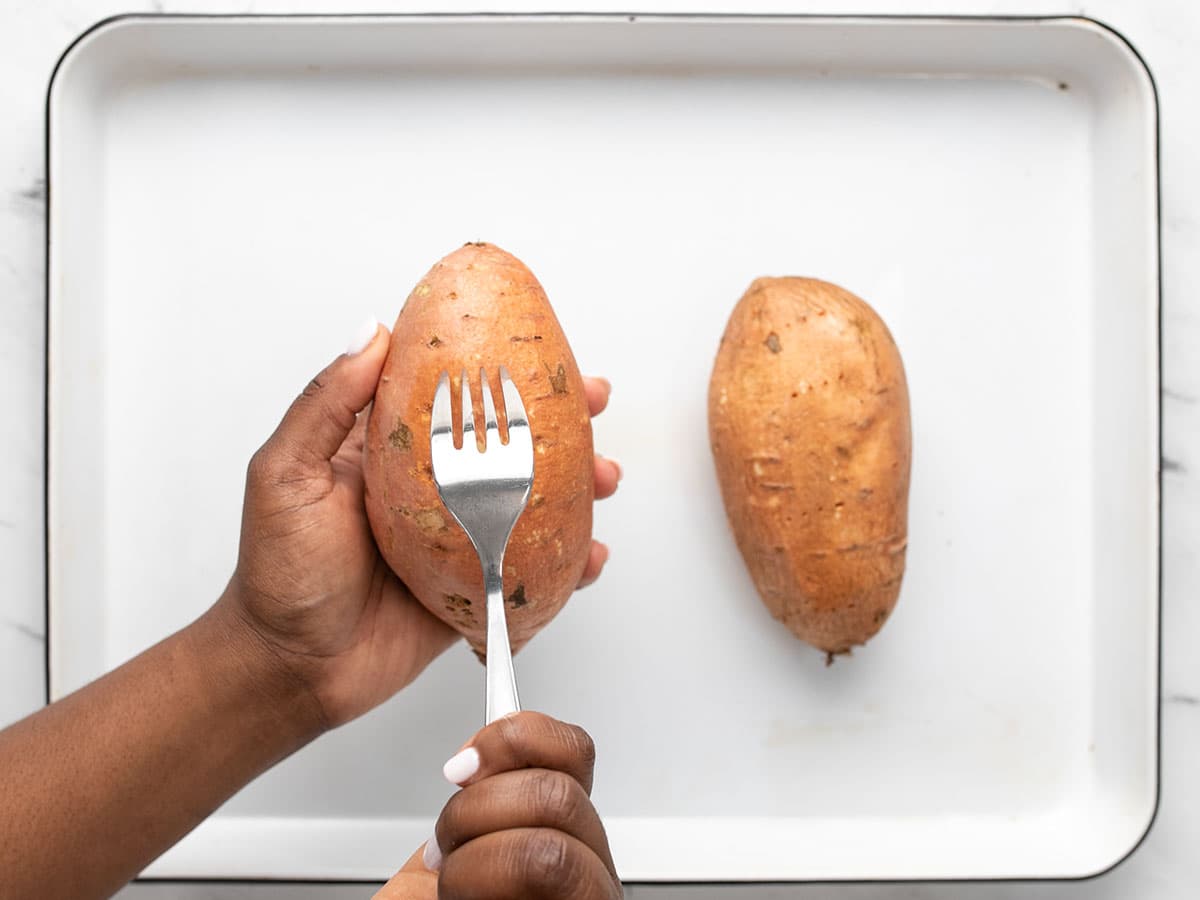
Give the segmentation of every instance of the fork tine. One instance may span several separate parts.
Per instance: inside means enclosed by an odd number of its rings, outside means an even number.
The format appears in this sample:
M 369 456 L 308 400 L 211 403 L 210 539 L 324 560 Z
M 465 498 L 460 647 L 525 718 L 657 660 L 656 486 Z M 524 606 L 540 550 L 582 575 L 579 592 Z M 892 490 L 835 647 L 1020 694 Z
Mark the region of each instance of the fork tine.
M 444 370 L 440 376 L 435 393 L 431 416 L 430 435 L 433 458 L 436 464 L 438 448 L 443 447 L 447 444 L 453 449 L 453 428 L 449 374 Z
M 470 384 L 467 371 L 464 369 L 461 374 L 462 419 L 463 429 L 462 448 L 466 449 L 469 443 L 475 443 L 475 426 Z
M 485 424 L 485 450 L 492 441 L 499 442 L 499 435 L 497 417 L 497 413 L 492 392 L 485 369 L 481 368 L 480 373 L 481 390 Z
M 512 381 L 506 367 L 500 366 L 499 371 L 507 421 L 510 434 L 512 429 L 527 426 L 528 422 L 526 412 L 518 390 Z

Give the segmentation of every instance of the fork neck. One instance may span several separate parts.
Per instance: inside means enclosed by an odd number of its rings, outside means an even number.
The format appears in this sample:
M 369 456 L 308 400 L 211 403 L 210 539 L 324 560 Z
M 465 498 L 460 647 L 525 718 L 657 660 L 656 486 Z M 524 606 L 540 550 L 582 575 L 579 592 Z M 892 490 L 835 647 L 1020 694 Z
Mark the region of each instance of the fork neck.
M 482 558 L 486 595 L 487 633 L 485 722 L 489 723 L 500 717 L 521 710 L 510 648 L 502 578 L 502 554 L 494 558 Z
M 502 576 L 503 554 L 495 556 L 481 554 L 481 562 L 483 570 L 485 594 L 503 594 L 503 580 Z

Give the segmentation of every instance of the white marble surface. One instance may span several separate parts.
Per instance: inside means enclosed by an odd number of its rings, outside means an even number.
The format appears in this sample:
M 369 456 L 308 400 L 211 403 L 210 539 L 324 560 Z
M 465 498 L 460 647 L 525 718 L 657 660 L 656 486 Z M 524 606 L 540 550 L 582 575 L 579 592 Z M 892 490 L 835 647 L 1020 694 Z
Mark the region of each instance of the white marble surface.
M 1157 80 L 1162 112 L 1164 463 L 1162 800 L 1154 829 L 1136 854 L 1113 872 L 1090 882 L 1069 884 L 908 885 L 729 888 L 630 888 L 630 897 L 699 898 L 962 898 L 989 900 L 1004 898 L 1182 898 L 1193 896 L 1200 867 L 1194 847 L 1200 842 L 1200 773 L 1192 760 L 1200 756 L 1200 659 L 1190 646 L 1200 626 L 1200 610 L 1193 601 L 1200 587 L 1200 354 L 1188 351 L 1200 344 L 1200 309 L 1187 288 L 1200 277 L 1200 119 L 1196 115 L 1200 77 L 1200 7 L 1187 0 L 1094 0 L 1083 5 L 1052 0 L 963 0 L 936 5 L 908 0 L 731 3 L 696 0 L 689 2 L 507 2 L 384 3 L 364 0 L 343 7 L 361 12 L 501 9 L 699 11 L 1082 14 L 1113 24 L 1140 50 Z M 53 64 L 70 40 L 97 20 L 119 12 L 331 12 L 339 8 L 326 0 L 241 0 L 225 3 L 88 0 L 0 0 L 0 244 L 0 400 L 6 413 L 0 421 L 0 573 L 0 726 L 36 709 L 44 700 L 43 520 L 44 222 L 43 117 L 45 86 Z M 129 898 L 199 898 L 368 897 L 372 891 L 366 886 L 319 886 L 137 884 L 120 895 Z

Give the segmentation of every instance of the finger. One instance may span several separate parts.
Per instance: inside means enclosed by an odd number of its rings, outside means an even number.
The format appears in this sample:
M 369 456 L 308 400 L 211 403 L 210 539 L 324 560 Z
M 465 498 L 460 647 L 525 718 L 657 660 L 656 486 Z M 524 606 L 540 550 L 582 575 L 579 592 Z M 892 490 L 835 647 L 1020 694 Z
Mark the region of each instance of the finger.
M 595 755 L 595 748 L 590 736 L 581 728 L 536 712 L 525 711 L 501 718 L 482 729 L 453 757 L 444 765 L 443 774 L 453 784 L 466 785 L 508 771 L 530 768 L 554 769 L 566 773 L 576 780 L 590 793 Z
M 594 458 L 594 493 L 595 499 L 604 499 L 613 495 L 617 489 L 618 484 L 623 476 L 622 467 L 614 460 L 596 454 Z
M 603 412 L 607 405 L 612 388 L 610 383 L 606 378 L 592 377 L 584 377 L 584 387 L 589 409 L 589 414 L 594 417 Z
M 346 463 L 353 469 L 361 469 L 363 458 L 363 449 L 365 442 L 368 419 L 368 408 L 357 415 L 357 420 L 351 430 L 333 458 L 335 463 L 340 461 Z
M 350 432 L 339 449 L 339 451 L 348 454 L 355 459 L 359 458 L 365 442 L 367 426 L 372 406 L 372 402 L 368 402 L 367 406 L 357 414 L 356 421 Z
M 501 773 L 465 787 L 449 799 L 435 827 L 435 838 L 443 857 L 470 841 L 485 834 L 518 828 L 550 828 L 577 838 L 599 856 L 609 870 L 615 875 L 604 827 L 596 810 L 580 783 L 565 773 L 546 769 L 526 769 Z
M 436 900 L 438 888 L 437 884 L 438 874 L 426 868 L 422 860 L 423 846 L 413 854 L 397 874 L 374 895 L 373 900 Z
M 589 555 L 582 575 L 576 589 L 580 589 L 589 586 L 598 579 L 609 556 L 609 548 L 601 542 L 593 540 L 589 551 Z
M 347 352 L 337 358 L 310 382 L 292 404 L 266 445 L 273 450 L 285 454 L 294 461 L 315 465 L 327 463 L 338 451 L 356 423 L 358 414 L 372 398 L 387 354 L 386 328 L 375 322 L 373 334 L 355 339 Z
M 541 900 L 620 900 L 623 894 L 620 884 L 597 855 L 577 838 L 551 829 L 513 829 L 484 835 L 465 844 L 445 859 L 440 877 L 439 897 L 445 900 L 509 900 L 516 897 Z

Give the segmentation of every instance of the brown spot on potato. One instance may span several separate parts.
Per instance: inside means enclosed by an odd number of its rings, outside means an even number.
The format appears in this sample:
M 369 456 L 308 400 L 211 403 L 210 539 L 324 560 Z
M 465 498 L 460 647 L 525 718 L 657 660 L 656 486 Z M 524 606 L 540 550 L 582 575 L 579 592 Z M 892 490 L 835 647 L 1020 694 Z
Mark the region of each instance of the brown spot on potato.
M 525 590 L 524 583 L 518 585 L 508 597 L 506 601 L 508 606 L 513 609 L 518 609 L 526 605 L 528 601 Z
M 440 531 L 445 530 L 447 526 L 444 518 L 440 511 L 435 509 L 423 509 L 416 513 L 413 517 L 416 524 L 424 531 Z
M 412 430 L 398 416 L 395 421 L 395 426 L 388 436 L 388 440 L 392 447 L 398 450 L 405 451 L 411 450 L 412 446 Z
M 446 606 L 449 609 L 460 611 L 468 608 L 472 606 L 472 601 L 468 598 L 459 594 L 451 593 L 444 595 Z
M 443 341 L 438 337 L 435 333 L 427 344 L 427 346 L 431 348 L 435 348 L 439 347 L 443 345 Z
M 553 393 L 557 395 L 568 393 L 567 374 L 562 362 L 558 363 L 556 371 L 552 371 L 547 364 L 546 367 Z
M 774 332 L 771 332 L 764 342 L 765 346 L 774 354 L 780 353 L 782 349 L 778 334 Z

